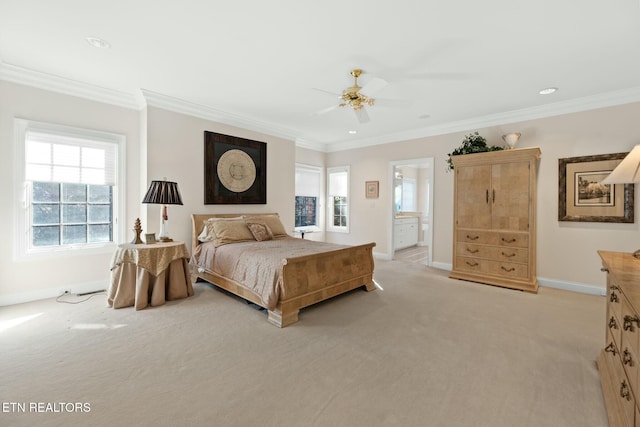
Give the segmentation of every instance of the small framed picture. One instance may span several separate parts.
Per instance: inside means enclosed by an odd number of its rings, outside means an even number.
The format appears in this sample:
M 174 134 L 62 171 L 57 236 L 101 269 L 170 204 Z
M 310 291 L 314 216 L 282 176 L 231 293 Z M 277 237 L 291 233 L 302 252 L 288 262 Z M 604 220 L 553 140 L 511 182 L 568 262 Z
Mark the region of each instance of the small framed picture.
M 378 198 L 379 196 L 379 181 L 366 181 L 366 188 L 365 192 L 366 198 Z
M 146 234 L 145 235 L 145 243 L 148 244 L 152 244 L 156 243 L 155 233 L 148 233 Z

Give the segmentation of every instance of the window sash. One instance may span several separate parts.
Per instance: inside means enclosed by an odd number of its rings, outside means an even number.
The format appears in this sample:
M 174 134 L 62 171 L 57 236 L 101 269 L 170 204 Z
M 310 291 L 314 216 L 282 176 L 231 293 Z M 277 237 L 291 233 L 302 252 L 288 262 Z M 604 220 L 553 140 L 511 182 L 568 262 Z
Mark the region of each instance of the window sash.
M 106 185 L 115 185 L 117 174 L 117 145 L 110 142 L 97 141 L 52 133 L 27 130 L 25 145 L 25 181 L 56 182 Z

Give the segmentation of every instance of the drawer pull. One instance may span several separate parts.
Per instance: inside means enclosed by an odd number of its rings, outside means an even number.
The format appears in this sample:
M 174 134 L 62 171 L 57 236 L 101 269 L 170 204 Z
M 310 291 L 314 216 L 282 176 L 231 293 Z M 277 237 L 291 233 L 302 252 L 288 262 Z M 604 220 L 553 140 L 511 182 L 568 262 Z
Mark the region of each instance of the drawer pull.
M 608 327 L 611 329 L 618 329 L 617 323 L 614 317 L 611 317 L 608 323 Z
M 625 349 L 623 353 L 623 364 L 628 366 L 633 367 L 634 365 L 631 354 L 628 350 L 629 349 Z
M 466 248 L 466 251 L 470 253 L 474 254 L 479 252 L 479 249 L 474 249 Z
M 466 235 L 466 238 L 473 241 L 477 240 L 480 237 L 478 236 L 473 236 L 473 237 L 469 235 Z
M 501 266 L 501 269 L 507 272 L 512 272 L 516 270 L 514 267 L 511 267 L 507 268 L 503 266 Z
M 617 354 L 617 350 L 613 343 L 611 343 L 604 348 L 605 352 L 611 352 L 614 356 Z
M 516 239 L 515 238 L 509 239 L 505 239 L 504 237 L 500 239 L 502 240 L 500 241 L 507 243 L 515 243 L 516 241 Z
M 625 315 L 624 318 L 623 325 L 623 329 L 626 331 L 634 332 L 633 322 L 635 322 L 640 325 L 640 319 L 636 316 Z
M 472 262 L 466 261 L 466 264 L 472 267 L 475 267 L 479 265 L 477 262 Z
M 516 256 L 516 254 L 515 253 L 507 254 L 505 252 L 501 252 L 501 254 L 505 257 L 510 258 Z
M 610 295 L 610 302 L 615 303 L 619 301 L 618 298 L 617 293 L 616 295 L 615 291 L 612 291 Z
M 602 267 L 599 269 L 603 272 L 604 272 L 608 273 L 609 271 L 606 267 Z M 612 286 L 613 289 L 616 286 Z
M 623 380 L 620 387 L 620 397 L 625 399 L 629 401 L 631 400 L 631 396 L 630 394 L 629 387 L 626 382 L 626 380 Z

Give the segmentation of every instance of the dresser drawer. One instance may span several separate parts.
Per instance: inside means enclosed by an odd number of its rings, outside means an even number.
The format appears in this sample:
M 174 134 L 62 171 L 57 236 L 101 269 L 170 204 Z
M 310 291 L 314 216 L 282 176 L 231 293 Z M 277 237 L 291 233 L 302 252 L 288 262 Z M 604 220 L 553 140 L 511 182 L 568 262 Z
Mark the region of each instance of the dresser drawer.
M 640 333 L 639 326 L 640 319 L 629 303 L 626 297 L 622 294 L 620 297 L 622 309 L 621 317 L 618 318 L 622 326 L 622 344 L 631 348 L 636 354 L 638 351 L 638 345 L 639 341 L 638 337 Z
M 528 265 L 515 263 L 494 261 L 477 258 L 458 256 L 456 259 L 456 268 L 462 271 L 473 272 L 489 275 L 503 277 L 509 277 L 517 279 L 524 279 L 528 278 Z
M 617 319 L 622 319 L 622 301 L 624 296 L 616 285 L 610 284 L 607 288 L 607 312 L 608 316 L 607 319 L 609 319 L 611 315 L 615 315 Z
M 635 418 L 635 400 L 631 386 L 631 383 L 625 372 L 619 358 L 616 364 L 615 361 L 613 366 L 614 382 L 614 390 L 622 413 L 625 419 L 625 425 L 633 425 Z
M 607 322 L 606 324 L 608 332 L 611 336 L 617 348 L 619 348 L 622 343 L 621 339 L 622 335 L 622 325 L 619 320 L 617 316 L 613 313 L 609 313 L 607 318 Z

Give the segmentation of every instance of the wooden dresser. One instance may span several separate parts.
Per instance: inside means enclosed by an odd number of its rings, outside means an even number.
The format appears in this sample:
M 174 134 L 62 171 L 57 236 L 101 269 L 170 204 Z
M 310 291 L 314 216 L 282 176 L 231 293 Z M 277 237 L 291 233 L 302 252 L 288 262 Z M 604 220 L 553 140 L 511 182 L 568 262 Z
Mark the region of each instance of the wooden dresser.
M 629 253 L 598 251 L 603 263 L 602 270 L 607 272 L 606 340 L 597 362 L 610 426 L 640 426 L 640 412 L 637 406 L 640 402 L 639 372 L 640 354 L 639 348 L 640 324 L 640 261 Z
M 537 292 L 538 286 L 536 271 L 536 195 L 537 160 L 540 156 L 540 148 L 531 148 L 452 156 L 455 174 L 454 183 L 454 219 L 453 266 L 450 277 L 533 292 Z

